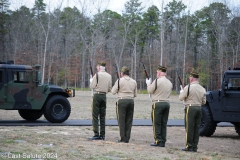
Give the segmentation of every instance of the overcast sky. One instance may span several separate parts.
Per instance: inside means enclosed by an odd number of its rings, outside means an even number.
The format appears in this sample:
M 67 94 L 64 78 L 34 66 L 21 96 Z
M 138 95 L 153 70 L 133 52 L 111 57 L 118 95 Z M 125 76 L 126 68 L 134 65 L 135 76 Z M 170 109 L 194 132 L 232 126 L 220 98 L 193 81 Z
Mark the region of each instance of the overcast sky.
M 77 8 L 81 8 L 81 2 L 85 1 L 86 2 L 91 3 L 89 2 L 92 1 L 96 4 L 93 4 L 89 5 L 89 9 L 86 10 L 91 10 L 94 12 L 96 12 L 96 8 L 100 8 L 96 6 L 101 6 L 101 11 L 108 9 L 115 11 L 121 14 L 124 9 L 124 5 L 128 0 L 44 0 L 44 2 L 51 10 L 58 7 L 61 1 L 63 1 L 63 5 L 64 7 L 69 6 L 71 7 L 76 6 Z M 231 6 L 239 7 L 240 9 L 240 0 L 194 0 L 194 3 L 193 0 L 182 0 L 182 1 L 186 6 L 187 4 L 188 9 L 192 12 L 199 10 L 213 2 L 219 2 L 226 3 Z M 28 8 L 32 8 L 34 4 L 35 0 L 9 0 L 11 3 L 11 8 L 9 9 L 13 10 L 17 9 L 21 6 L 24 5 L 28 7 Z M 161 10 L 162 1 L 163 3 L 164 1 L 164 6 L 168 3 L 172 1 L 173 0 L 140 0 L 141 3 L 142 1 L 142 6 L 146 8 L 150 6 L 155 5 Z M 94 8 L 90 9 L 90 7 Z M 181 0 L 176 0 L 179 1 Z

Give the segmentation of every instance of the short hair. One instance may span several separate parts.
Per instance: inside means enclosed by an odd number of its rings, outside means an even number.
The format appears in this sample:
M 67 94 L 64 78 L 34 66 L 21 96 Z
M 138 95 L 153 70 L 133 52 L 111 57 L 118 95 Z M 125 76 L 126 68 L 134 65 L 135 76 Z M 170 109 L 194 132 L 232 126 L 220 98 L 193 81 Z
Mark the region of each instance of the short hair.
M 104 69 L 105 71 L 105 66 L 99 66 L 102 71 Z

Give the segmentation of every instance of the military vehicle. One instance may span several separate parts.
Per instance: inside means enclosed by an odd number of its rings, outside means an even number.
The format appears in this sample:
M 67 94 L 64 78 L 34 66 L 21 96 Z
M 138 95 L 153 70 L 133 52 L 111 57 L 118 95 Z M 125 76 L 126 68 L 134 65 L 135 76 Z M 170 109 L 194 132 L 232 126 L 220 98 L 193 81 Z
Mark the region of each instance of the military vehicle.
M 202 116 L 200 128 L 200 136 L 205 136 L 209 137 L 214 134 L 217 124 L 217 123 L 222 122 L 229 122 L 233 124 L 238 135 L 240 135 L 240 70 L 239 68 L 235 68 L 231 71 L 229 67 L 229 70 L 225 71 L 222 82 L 221 87 L 221 89 L 214 91 L 208 91 L 206 94 L 206 98 L 207 100 L 206 105 L 202 106 Z
M 15 65 L 13 60 L 4 62 L 0 62 L 0 109 L 11 110 L 18 110 L 20 116 L 24 119 L 28 121 L 34 121 L 38 119 L 43 115 L 49 122 L 56 123 L 61 123 L 68 119 L 70 115 L 71 110 L 71 106 L 67 98 L 75 96 L 75 90 L 68 88 L 64 89 L 55 85 L 45 84 L 40 83 L 41 76 L 40 69 L 41 65 L 36 65 L 32 67 L 28 65 Z

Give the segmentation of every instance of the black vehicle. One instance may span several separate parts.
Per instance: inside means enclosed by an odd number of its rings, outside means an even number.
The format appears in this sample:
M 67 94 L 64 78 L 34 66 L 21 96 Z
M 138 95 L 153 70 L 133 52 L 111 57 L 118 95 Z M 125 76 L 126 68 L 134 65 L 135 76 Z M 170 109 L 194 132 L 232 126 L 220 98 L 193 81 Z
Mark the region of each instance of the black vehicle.
M 209 136 L 213 135 L 216 129 L 217 123 L 222 122 L 229 122 L 233 124 L 238 135 L 240 135 L 240 71 L 237 67 L 232 70 L 228 70 L 224 73 L 221 88 L 220 90 L 212 91 L 208 91 L 206 94 L 207 103 L 203 106 L 202 107 L 202 116 L 200 130 L 200 136 L 205 136 L 209 137 Z

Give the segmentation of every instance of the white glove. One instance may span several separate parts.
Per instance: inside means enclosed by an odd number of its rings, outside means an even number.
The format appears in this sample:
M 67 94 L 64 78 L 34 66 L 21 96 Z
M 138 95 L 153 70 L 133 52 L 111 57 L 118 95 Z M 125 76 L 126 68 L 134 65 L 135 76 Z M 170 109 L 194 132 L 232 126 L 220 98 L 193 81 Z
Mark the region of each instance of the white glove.
M 182 89 L 181 88 L 180 93 L 183 93 L 185 91 Z
M 92 83 L 93 79 L 94 78 L 90 78 L 90 83 Z
M 182 84 L 181 86 L 180 84 L 180 89 L 183 90 Z
M 146 82 L 147 86 L 149 84 L 151 84 L 151 78 L 147 79 L 149 78 L 146 78 Z

